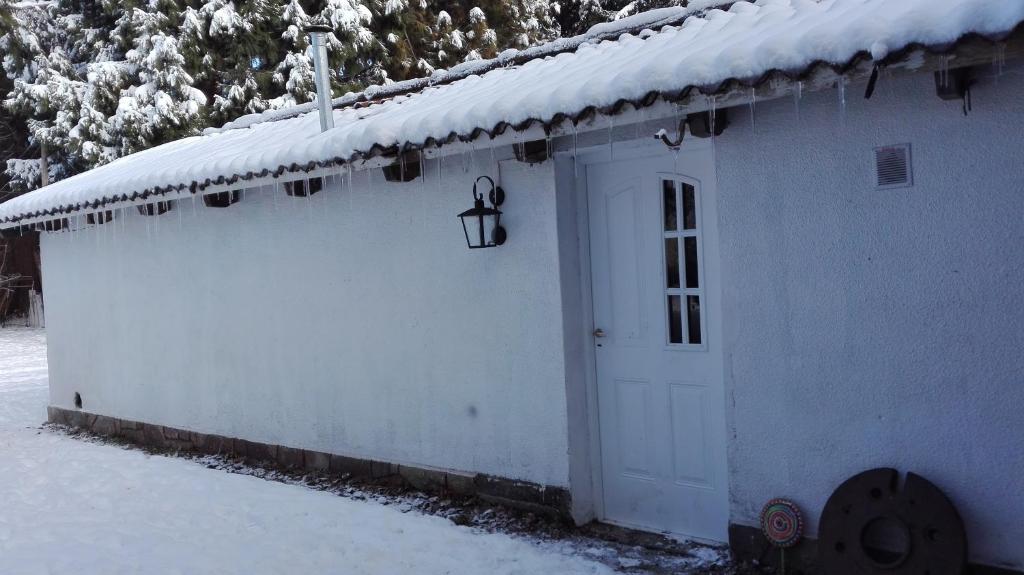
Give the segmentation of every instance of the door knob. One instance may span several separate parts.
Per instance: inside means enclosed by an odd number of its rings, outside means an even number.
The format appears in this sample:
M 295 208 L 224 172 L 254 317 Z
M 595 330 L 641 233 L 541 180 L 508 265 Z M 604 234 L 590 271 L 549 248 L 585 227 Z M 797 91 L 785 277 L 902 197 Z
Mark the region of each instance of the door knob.
M 593 333 L 594 337 L 601 338 L 605 337 L 606 335 L 605 331 L 603 329 L 597 328 L 599 329 L 595 329 Z

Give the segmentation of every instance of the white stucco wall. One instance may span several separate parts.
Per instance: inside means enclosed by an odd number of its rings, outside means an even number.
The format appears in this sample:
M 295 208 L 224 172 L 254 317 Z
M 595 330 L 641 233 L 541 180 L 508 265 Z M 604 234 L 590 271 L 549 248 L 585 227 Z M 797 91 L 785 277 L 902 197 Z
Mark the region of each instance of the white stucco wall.
M 436 160 L 428 160 L 425 180 L 406 184 L 386 184 L 379 170 L 354 174 L 354 189 L 331 189 L 308 200 L 265 191 L 248 193 L 242 202 L 226 209 L 184 206 L 155 220 L 134 213 L 117 224 L 78 234 L 46 234 L 43 239 L 52 405 L 71 408 L 75 391 L 81 393 L 86 411 L 234 437 L 400 463 L 491 474 L 559 486 L 568 486 L 566 402 L 552 162 L 534 166 L 501 161 L 501 183 L 509 194 L 503 210 L 510 241 L 498 249 L 468 250 L 456 214 L 472 206 L 471 187 L 476 175 L 496 175 L 491 153 L 480 151 L 476 162 L 460 156 L 445 158 L 440 179 Z
M 848 86 L 844 120 L 836 91 L 806 96 L 797 108 L 790 99 L 757 105 L 753 124 L 748 109 L 733 110 L 733 124 L 717 142 L 726 342 L 725 374 L 729 396 L 732 521 L 756 526 L 759 509 L 770 497 L 789 496 L 803 506 L 814 536 L 821 509 L 834 488 L 854 473 L 883 465 L 920 473 L 951 496 L 967 526 L 972 561 L 1022 569 L 1024 565 L 1024 284 L 1024 72 L 1018 66 L 997 79 L 985 78 L 973 91 L 973 112 L 964 118 L 959 103 L 938 100 L 930 74 L 895 80 L 883 77 L 872 100 L 863 100 L 863 85 Z M 913 188 L 874 190 L 873 147 L 908 142 L 913 145 Z

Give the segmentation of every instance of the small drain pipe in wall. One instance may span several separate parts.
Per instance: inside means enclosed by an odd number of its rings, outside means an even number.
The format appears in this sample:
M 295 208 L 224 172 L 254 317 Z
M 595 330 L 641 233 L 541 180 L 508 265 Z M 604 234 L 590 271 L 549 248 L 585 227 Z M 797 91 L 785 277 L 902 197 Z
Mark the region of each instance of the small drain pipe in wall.
M 312 45 L 315 83 L 317 94 L 321 132 L 334 128 L 332 108 L 332 93 L 328 68 L 328 62 L 326 40 L 326 35 L 333 30 L 323 22 L 314 21 L 305 27 L 306 32 L 310 35 Z

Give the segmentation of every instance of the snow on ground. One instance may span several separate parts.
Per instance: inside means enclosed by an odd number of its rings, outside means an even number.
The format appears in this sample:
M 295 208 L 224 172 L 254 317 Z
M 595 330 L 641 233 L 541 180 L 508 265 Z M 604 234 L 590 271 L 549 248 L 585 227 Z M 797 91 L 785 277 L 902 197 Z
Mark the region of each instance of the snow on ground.
M 47 383 L 45 333 L 39 330 L 0 328 L 0 574 L 240 573 L 454 574 L 610 574 L 611 569 L 575 553 L 571 547 L 457 526 L 444 518 L 408 512 L 371 501 L 359 501 L 312 489 L 211 469 L 197 462 L 80 440 L 40 426 L 46 417 Z

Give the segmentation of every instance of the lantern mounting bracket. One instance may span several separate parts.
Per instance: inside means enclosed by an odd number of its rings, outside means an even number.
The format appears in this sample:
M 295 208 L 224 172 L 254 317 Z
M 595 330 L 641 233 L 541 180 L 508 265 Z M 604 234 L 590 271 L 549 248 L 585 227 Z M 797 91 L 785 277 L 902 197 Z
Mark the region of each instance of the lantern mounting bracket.
M 485 179 L 491 184 L 491 189 L 488 195 L 488 199 L 493 207 L 499 207 L 505 202 L 505 193 L 503 189 L 500 185 L 496 185 L 489 176 L 480 176 L 474 183 L 474 197 L 476 197 L 476 186 L 481 179 Z

